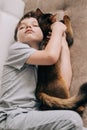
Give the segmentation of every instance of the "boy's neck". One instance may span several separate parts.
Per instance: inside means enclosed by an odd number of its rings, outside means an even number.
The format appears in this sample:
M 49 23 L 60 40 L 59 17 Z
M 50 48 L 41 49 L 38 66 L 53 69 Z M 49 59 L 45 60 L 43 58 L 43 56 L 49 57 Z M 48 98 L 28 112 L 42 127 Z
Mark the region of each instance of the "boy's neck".
M 28 45 L 33 48 L 38 50 L 39 48 L 38 44 L 39 45 L 40 44 L 35 43 L 31 43 L 30 45 L 30 41 Z

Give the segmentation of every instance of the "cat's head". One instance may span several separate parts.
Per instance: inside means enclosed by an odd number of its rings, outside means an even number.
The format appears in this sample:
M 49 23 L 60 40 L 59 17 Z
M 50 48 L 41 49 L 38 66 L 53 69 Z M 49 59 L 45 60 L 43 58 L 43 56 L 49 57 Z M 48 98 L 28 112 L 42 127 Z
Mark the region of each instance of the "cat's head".
M 40 26 L 43 32 L 45 38 L 47 36 L 49 31 L 51 31 L 51 24 L 55 22 L 56 22 L 56 14 L 52 15 L 54 14 L 48 13 L 43 13 L 38 7 L 35 12 L 35 16 L 36 15 Z

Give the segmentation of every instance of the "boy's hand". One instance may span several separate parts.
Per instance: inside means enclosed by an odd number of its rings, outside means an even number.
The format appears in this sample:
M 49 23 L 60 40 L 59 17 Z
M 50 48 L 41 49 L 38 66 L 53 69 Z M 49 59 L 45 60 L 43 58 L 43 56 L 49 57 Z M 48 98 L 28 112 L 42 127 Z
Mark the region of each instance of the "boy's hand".
M 56 22 L 52 24 L 51 27 L 52 31 L 61 32 L 63 35 L 66 30 L 66 27 L 63 23 L 59 22 Z

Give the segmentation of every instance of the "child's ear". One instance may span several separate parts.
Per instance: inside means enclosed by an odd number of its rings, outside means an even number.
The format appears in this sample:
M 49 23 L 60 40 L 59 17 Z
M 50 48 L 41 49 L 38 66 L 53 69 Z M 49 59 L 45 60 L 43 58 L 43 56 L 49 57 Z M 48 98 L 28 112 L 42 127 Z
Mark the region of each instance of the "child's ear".
M 38 7 L 35 12 L 38 17 L 42 15 L 43 13 Z
M 50 18 L 50 19 L 52 23 L 56 22 L 56 18 L 57 14 L 53 14 L 55 15 L 51 15 Z

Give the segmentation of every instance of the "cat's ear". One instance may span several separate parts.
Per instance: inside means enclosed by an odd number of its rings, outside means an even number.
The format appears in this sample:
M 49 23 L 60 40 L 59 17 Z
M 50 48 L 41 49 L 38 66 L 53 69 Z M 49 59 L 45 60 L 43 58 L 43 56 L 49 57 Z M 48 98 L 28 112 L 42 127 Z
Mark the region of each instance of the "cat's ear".
M 55 15 L 52 15 L 51 14 L 50 19 L 52 23 L 56 22 L 57 17 L 56 19 L 57 14 L 53 14 Z
M 38 17 L 42 15 L 43 13 L 38 7 L 35 12 Z

